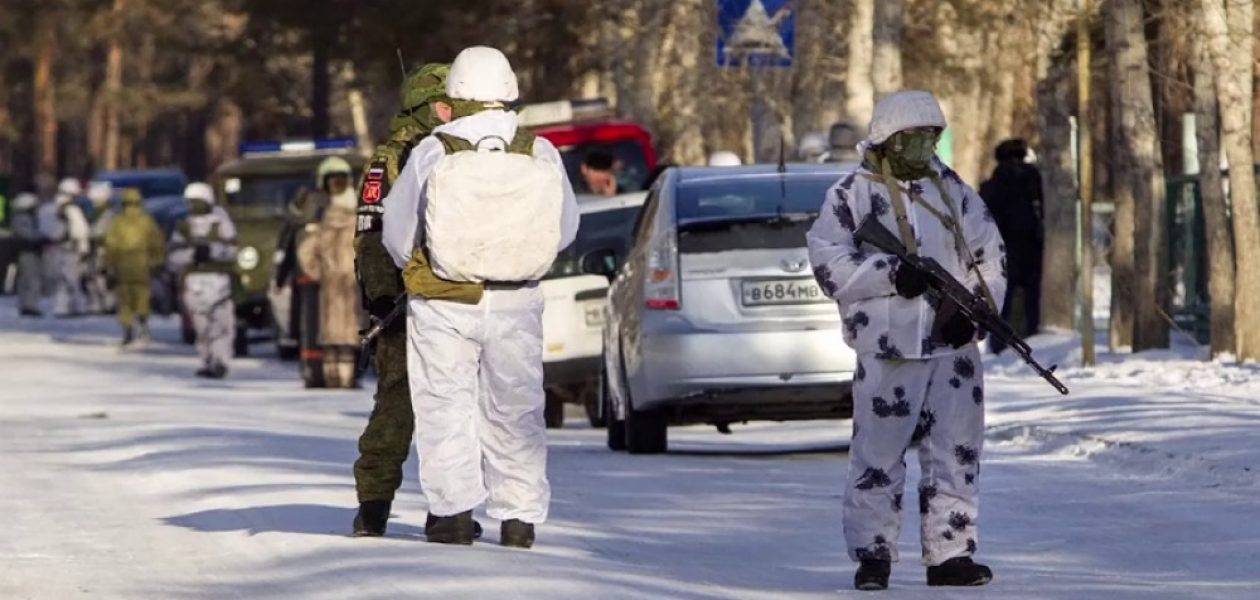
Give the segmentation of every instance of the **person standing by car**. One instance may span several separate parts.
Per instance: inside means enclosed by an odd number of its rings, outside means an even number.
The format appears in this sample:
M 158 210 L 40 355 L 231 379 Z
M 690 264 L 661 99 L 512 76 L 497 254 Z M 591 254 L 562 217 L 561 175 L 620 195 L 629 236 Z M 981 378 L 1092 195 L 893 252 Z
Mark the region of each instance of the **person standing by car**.
M 307 234 L 298 247 L 299 262 L 306 275 L 319 284 L 320 330 L 319 340 L 324 353 L 323 366 L 325 385 L 336 388 L 352 388 L 358 385 L 355 364 L 355 355 L 362 323 L 359 290 L 355 279 L 353 238 L 355 234 L 356 196 L 350 185 L 351 174 L 348 163 L 337 157 L 330 157 L 322 162 L 318 170 L 322 189 L 329 197 L 318 229 Z
M 195 374 L 199 377 L 219 379 L 226 375 L 228 362 L 232 355 L 235 330 L 235 308 L 233 300 L 232 278 L 237 250 L 235 226 L 226 211 L 216 205 L 213 189 L 207 183 L 196 182 L 186 185 L 184 196 L 189 205 L 189 217 L 178 226 L 171 240 L 171 250 L 168 260 L 172 270 L 183 274 L 183 301 L 192 318 L 198 353 L 203 365 Z
M 922 475 L 919 488 L 922 551 L 929 585 L 982 585 L 992 579 L 992 570 L 971 560 L 977 549 L 978 484 L 984 429 L 982 364 L 974 324 L 953 304 L 929 292 L 926 274 L 888 255 L 856 242 L 853 235 L 863 220 L 872 217 L 897 234 L 910 252 L 939 262 L 946 271 L 995 305 L 993 298 L 1002 298 L 1006 279 L 1003 241 L 982 200 L 958 175 L 935 158 L 934 149 L 947 122 L 935 98 L 926 91 L 902 91 L 882 98 L 876 105 L 867 139 L 859 147 L 864 160 L 829 189 L 819 216 L 807 235 L 811 263 L 820 286 L 841 308 L 845 341 L 857 351 L 859 360 L 853 382 L 854 422 L 843 522 L 850 558 L 860 564 L 854 579 L 858 590 L 886 589 L 892 562 L 897 560 L 905 471 L 904 455 L 911 444 L 918 442 Z
M 1015 306 L 1015 292 L 1021 292 L 1023 313 L 1022 334 L 1026 336 L 1036 334 L 1040 326 L 1040 305 L 1043 249 L 1044 243 L 1041 176 L 1036 167 L 1027 162 L 1028 150 L 1026 142 L 1021 139 L 1009 139 L 999 144 L 993 153 L 997 164 L 990 178 L 981 185 L 979 192 L 995 219 L 997 226 L 1008 246 L 1007 256 L 1010 267 L 1010 277 L 1002 312 L 1002 318 L 1009 321 Z M 995 338 L 990 341 L 994 353 L 1001 353 L 1006 345 Z
M 535 541 L 535 525 L 546 521 L 551 495 L 546 473 L 542 340 L 543 297 L 536 281 L 549 269 L 558 251 L 571 244 L 576 235 L 580 213 L 560 155 L 553 145 L 518 126 L 517 114 L 504 107 L 518 98 L 517 79 L 505 55 L 492 47 L 468 47 L 452 63 L 446 89 L 455 117 L 417 145 L 384 202 L 383 243 L 400 269 L 409 293 L 408 361 L 421 480 L 434 520 L 425 530 L 428 542 L 471 544 L 476 533 L 471 511 L 489 499 L 488 514 L 502 522 L 500 544 L 528 549 Z M 444 282 L 478 282 L 477 294 L 451 299 L 441 293 Z
M 402 108 L 390 123 L 390 139 L 377 147 L 360 184 L 358 215 L 355 241 L 356 271 L 368 311 L 377 319 L 384 319 L 394 308 L 397 299 L 405 293 L 402 272 L 394 263 L 381 241 L 383 202 L 414 146 L 451 117 L 451 101 L 446 95 L 446 83 L 450 68 L 448 64 L 431 63 L 413 71 L 405 78 L 400 93 Z M 353 463 L 359 507 L 352 527 L 356 536 L 384 536 L 394 496 L 403 479 L 402 467 L 410 451 L 415 424 L 407 371 L 407 319 L 399 318 L 390 323 L 375 340 L 374 354 L 377 385 L 373 409 L 358 444 L 359 458 Z M 465 290 L 480 294 L 480 285 L 460 284 Z
M 43 294 L 43 279 L 41 274 L 40 255 L 43 240 L 36 222 L 36 209 L 38 205 L 38 198 L 32 193 L 19 193 L 13 200 L 13 213 L 11 219 L 12 230 L 17 242 L 18 251 L 16 288 L 19 301 L 19 314 L 24 317 L 42 317 L 41 302 Z
M 134 326 L 138 325 L 140 343 L 145 344 L 152 338 L 146 322 L 150 314 L 151 278 L 162 265 L 165 257 L 165 245 L 162 233 L 155 221 L 144 209 L 140 192 L 134 189 L 126 189 L 121 192 L 122 211 L 111 219 L 103 241 L 103 265 L 118 303 L 117 316 L 124 331 L 122 345 L 127 346 L 136 341 Z

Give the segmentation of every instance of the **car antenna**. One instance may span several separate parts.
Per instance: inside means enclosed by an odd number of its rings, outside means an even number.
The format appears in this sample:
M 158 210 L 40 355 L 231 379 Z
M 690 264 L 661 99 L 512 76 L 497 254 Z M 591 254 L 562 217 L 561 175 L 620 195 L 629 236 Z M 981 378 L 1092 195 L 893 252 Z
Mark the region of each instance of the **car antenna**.
M 396 56 L 397 56 L 402 76 L 402 81 L 405 82 L 408 76 L 405 61 L 400 47 L 396 47 Z M 414 114 L 415 107 L 403 107 L 409 117 Z
M 780 131 L 780 149 L 777 170 L 779 174 L 780 191 L 781 195 L 779 204 L 777 208 L 777 215 L 779 219 L 783 219 L 784 205 L 786 202 L 786 183 L 785 176 L 787 169 L 785 155 L 785 141 L 783 133 Z

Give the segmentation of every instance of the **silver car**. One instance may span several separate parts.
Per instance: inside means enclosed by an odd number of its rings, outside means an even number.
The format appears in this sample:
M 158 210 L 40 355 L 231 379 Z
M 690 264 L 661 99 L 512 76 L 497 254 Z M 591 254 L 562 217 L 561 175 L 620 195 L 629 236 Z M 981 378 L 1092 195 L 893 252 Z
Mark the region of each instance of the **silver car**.
M 596 250 L 583 256 L 583 270 L 611 277 L 600 387 L 610 449 L 654 454 L 667 450 L 667 426 L 710 422 L 723 431 L 731 423 L 758 420 L 777 421 L 852 417 L 850 387 L 857 356 L 843 343 L 839 311 L 817 286 L 808 263 L 805 234 L 818 214 L 827 189 L 838 179 L 839 165 L 754 166 L 674 168 L 663 174 L 651 190 L 635 226 L 632 244 L 624 259 L 610 250 Z

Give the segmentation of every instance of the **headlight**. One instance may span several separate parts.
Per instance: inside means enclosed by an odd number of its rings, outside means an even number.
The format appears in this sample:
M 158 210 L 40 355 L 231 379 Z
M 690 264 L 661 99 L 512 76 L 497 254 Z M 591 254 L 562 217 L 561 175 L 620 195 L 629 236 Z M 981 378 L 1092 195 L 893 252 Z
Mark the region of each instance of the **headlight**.
M 238 250 L 237 259 L 237 266 L 244 271 L 249 271 L 254 269 L 259 263 L 259 255 L 257 249 L 251 246 L 247 246 Z

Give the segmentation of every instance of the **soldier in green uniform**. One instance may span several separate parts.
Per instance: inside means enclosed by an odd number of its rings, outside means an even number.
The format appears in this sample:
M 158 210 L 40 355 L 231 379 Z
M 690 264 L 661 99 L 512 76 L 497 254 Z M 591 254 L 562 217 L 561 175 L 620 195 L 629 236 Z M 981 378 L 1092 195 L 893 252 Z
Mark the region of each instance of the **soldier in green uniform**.
M 403 278 L 381 241 L 383 207 L 381 203 L 413 147 L 449 117 L 451 101 L 445 94 L 448 64 L 428 64 L 409 74 L 404 80 L 401 91 L 402 110 L 390 123 L 391 138 L 377 147 L 360 184 L 355 246 L 357 274 L 368 310 L 376 318 L 384 318 L 393 308 L 397 298 L 405 293 Z M 360 507 L 354 521 L 354 533 L 359 536 L 379 536 L 384 534 L 393 498 L 402 481 L 402 467 L 410 450 L 415 423 L 408 383 L 405 319 L 398 319 L 376 339 L 375 364 L 378 380 L 374 409 L 359 442 L 360 457 L 353 466 Z
M 123 207 L 121 212 L 112 218 L 105 233 L 103 244 L 105 269 L 117 300 L 117 317 L 124 330 L 123 346 L 130 345 L 135 339 L 134 326 L 139 325 L 139 342 L 148 343 L 150 336 L 147 321 L 150 311 L 150 281 L 155 271 L 161 268 L 165 259 L 164 237 L 155 220 L 143 209 L 140 191 L 126 188 L 121 195 Z

